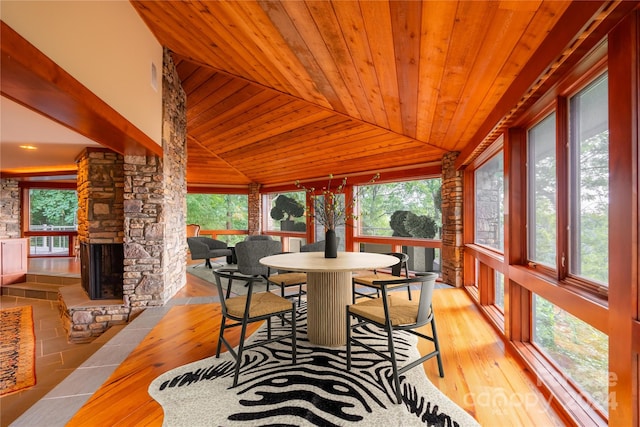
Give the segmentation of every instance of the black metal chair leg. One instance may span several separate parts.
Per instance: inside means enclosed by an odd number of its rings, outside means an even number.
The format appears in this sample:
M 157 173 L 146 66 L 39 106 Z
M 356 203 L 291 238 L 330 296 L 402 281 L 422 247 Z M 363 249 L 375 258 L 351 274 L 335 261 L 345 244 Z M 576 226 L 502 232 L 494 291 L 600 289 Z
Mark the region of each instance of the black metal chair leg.
M 243 321 L 242 326 L 237 356 L 233 384 L 234 388 L 237 384 L 239 376 L 239 372 L 241 367 L 242 356 L 244 348 L 247 325 L 247 322 Z
M 439 372 L 440 377 L 444 377 L 444 373 L 442 360 L 441 356 L 440 347 L 437 334 L 435 319 L 435 315 L 431 321 L 431 323 L 433 338 L 434 345 L 437 352 L 437 356 L 436 356 Z
M 351 370 L 351 327 L 350 322 L 351 318 L 349 312 L 349 308 L 347 305 L 346 310 L 346 326 L 347 324 L 346 331 L 346 342 L 347 364 L 347 370 Z
M 294 308 L 292 311 L 292 364 L 296 365 L 297 361 L 297 351 L 296 330 L 296 312 Z
M 393 342 L 393 334 L 392 330 L 388 329 L 387 331 L 388 337 L 388 346 L 392 367 L 392 373 L 395 386 L 396 395 L 398 403 L 402 403 L 402 397 L 401 393 L 399 377 L 398 372 L 398 367 L 395 354 L 395 350 Z
M 267 321 L 267 339 L 271 340 L 271 318 L 268 318 Z
M 223 318 L 221 323 L 220 330 L 217 347 L 216 354 L 216 358 L 218 358 L 220 354 L 220 348 L 221 350 L 223 336 L 226 324 L 226 322 L 224 318 Z
M 228 283 L 226 293 L 226 299 L 229 299 L 231 291 L 232 283 L 232 279 L 231 276 L 228 280 Z

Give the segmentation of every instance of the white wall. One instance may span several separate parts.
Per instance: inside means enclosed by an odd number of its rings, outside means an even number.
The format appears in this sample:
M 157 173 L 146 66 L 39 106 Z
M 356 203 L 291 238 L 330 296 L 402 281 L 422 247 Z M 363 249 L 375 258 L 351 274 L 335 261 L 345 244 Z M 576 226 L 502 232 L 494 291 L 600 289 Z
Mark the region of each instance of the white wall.
M 161 146 L 162 116 L 162 47 L 128 1 L 104 1 L 100 0 L 68 1 L 10 1 L 2 0 L 0 4 L 0 16 L 3 21 L 142 131 Z M 157 69 L 157 89 L 153 88 L 151 82 L 152 62 Z

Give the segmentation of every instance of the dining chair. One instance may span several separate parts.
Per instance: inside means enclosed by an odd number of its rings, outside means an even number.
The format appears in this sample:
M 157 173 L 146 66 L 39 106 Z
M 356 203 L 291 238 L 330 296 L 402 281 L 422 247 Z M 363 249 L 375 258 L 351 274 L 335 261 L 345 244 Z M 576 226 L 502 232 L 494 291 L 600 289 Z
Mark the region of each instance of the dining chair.
M 326 241 L 324 240 L 314 242 L 305 244 L 300 247 L 300 252 L 324 252 L 325 248 Z
M 269 283 L 279 287 L 281 291 L 281 297 L 286 298 L 290 298 L 297 297 L 297 305 L 300 306 L 301 297 L 305 293 L 301 287 L 307 283 L 307 274 L 304 272 L 299 272 L 279 271 L 275 273 L 267 275 L 267 280 Z M 298 286 L 298 293 L 288 296 L 285 295 L 285 289 L 289 287 Z
M 271 236 L 267 235 L 247 235 L 244 240 L 245 241 L 252 241 L 269 240 L 273 240 Z
M 409 273 L 407 265 L 409 258 L 407 254 L 403 253 L 392 252 L 387 254 L 398 258 L 400 261 L 391 267 L 391 273 L 383 273 L 376 270 L 367 273 L 354 276 L 352 280 L 352 291 L 353 295 L 352 300 L 355 304 L 356 299 L 360 297 L 365 297 L 372 298 L 380 296 L 380 288 L 374 284 L 375 281 L 386 280 L 392 280 L 402 277 L 404 271 L 404 278 L 409 278 Z M 409 300 L 412 300 L 411 288 L 409 285 L 407 288 Z M 363 287 L 367 288 L 369 290 L 359 290 Z
M 270 275 L 266 279 L 271 283 L 281 288 L 281 296 L 285 298 L 285 289 L 288 287 L 298 286 L 298 293 L 290 296 L 292 297 L 298 296 L 297 297 L 299 307 L 302 296 L 307 292 L 303 290 L 303 285 L 305 285 L 307 280 L 307 275 L 303 272 L 294 272 L 280 271 L 276 274 Z M 323 252 L 325 247 L 325 240 L 311 243 L 301 246 L 300 252 Z
M 239 242 L 235 245 L 235 253 L 237 261 L 236 268 L 227 268 L 217 270 L 228 273 L 230 275 L 225 298 L 229 298 L 233 281 L 236 278 L 241 280 L 245 277 L 252 277 L 260 279 L 264 278 L 266 280 L 270 272 L 268 267 L 259 263 L 260 259 L 264 257 L 277 254 L 282 252 L 282 245 L 279 240 L 263 239 L 258 240 L 251 240 Z M 267 279 L 267 292 L 269 289 L 269 282 Z
M 320 240 L 315 242 L 305 244 L 301 246 L 300 251 L 301 252 L 325 252 L 326 240 Z M 336 240 L 337 245 L 341 244 L 340 243 L 340 237 L 338 236 L 337 235 Z
M 247 276 L 240 278 L 236 275 L 232 280 L 243 280 L 247 282 L 248 288 L 248 294 L 229 298 L 221 298 L 222 318 L 216 353 L 216 358 L 219 358 L 222 343 L 235 360 L 233 387 L 237 386 L 244 351 L 255 347 L 262 346 L 272 342 L 291 340 L 291 352 L 292 364 L 296 364 L 296 316 L 295 303 L 269 292 L 263 292 L 253 293 L 253 285 L 260 278 Z M 246 344 L 247 324 L 265 320 L 267 324 L 267 339 Z M 272 337 L 271 324 L 272 317 L 278 317 L 291 325 L 291 333 Z M 224 336 L 225 331 L 235 327 L 241 327 L 240 338 L 237 352 L 229 343 Z M 231 279 L 231 274 L 225 271 L 213 270 L 219 295 L 222 296 L 222 278 Z
M 382 296 L 346 306 L 347 354 L 347 369 L 351 371 L 352 359 L 352 344 L 356 344 L 361 346 L 390 362 L 392 366 L 393 382 L 398 403 L 402 403 L 402 396 L 399 376 L 408 370 L 420 365 L 427 360 L 436 356 L 440 377 L 444 377 L 440 346 L 438 341 L 435 318 L 432 306 L 432 297 L 437 277 L 437 273 L 421 273 L 412 278 L 397 278 L 393 280 L 383 280 L 374 282 L 380 289 Z M 393 336 L 395 331 L 405 331 L 418 337 L 433 342 L 435 350 L 401 367 L 398 366 Z M 387 351 L 385 352 L 354 337 L 352 332 L 369 324 L 373 324 L 384 330 L 387 337 Z M 397 295 L 390 295 L 390 291 L 396 288 L 420 284 L 420 294 L 419 301 L 409 301 Z M 422 330 L 416 330 L 429 323 L 431 327 L 431 336 Z M 356 319 L 355 324 L 351 323 L 351 317 Z M 365 353 L 368 358 L 370 353 Z

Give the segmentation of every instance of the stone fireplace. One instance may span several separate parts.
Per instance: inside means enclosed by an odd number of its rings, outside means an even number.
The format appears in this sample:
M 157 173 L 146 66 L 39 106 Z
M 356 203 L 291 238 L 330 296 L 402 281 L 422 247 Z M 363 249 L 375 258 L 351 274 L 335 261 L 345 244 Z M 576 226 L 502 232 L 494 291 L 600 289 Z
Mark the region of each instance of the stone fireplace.
M 78 236 L 80 243 L 81 276 L 82 284 L 90 299 L 108 299 L 123 298 L 123 271 L 124 201 L 124 157 L 110 150 L 101 148 L 87 148 L 81 155 L 78 162 Z
M 185 229 L 186 191 L 186 97 L 169 50 L 164 49 L 162 96 L 163 102 L 162 157 L 146 153 L 129 153 L 122 155 L 104 148 L 87 148 L 78 158 L 78 237 L 81 247 L 85 248 L 84 274 L 87 278 L 85 289 L 82 285 L 64 287 L 64 292 L 59 293 L 61 314 L 71 342 L 86 342 L 103 333 L 110 325 L 127 322 L 148 307 L 164 305 L 186 283 L 186 236 Z M 104 289 L 92 289 L 91 278 L 100 275 L 111 277 L 116 272 L 123 274 L 112 282 L 119 284 L 119 288 L 106 291 L 115 295 L 114 299 L 91 299 L 108 297 Z M 91 258 L 92 248 L 111 248 L 113 244 L 122 248 L 123 262 L 117 266 L 103 260 L 104 252 Z M 96 258 L 100 259 L 103 265 L 97 267 Z
M 131 308 L 123 301 L 124 265 L 124 157 L 108 149 L 100 148 L 86 148 L 78 159 L 78 175 L 77 180 L 78 202 L 78 238 L 80 243 L 81 285 L 63 288 L 59 291 L 59 299 L 61 315 L 70 342 L 88 342 L 100 335 L 112 325 L 127 322 L 131 314 Z
M 82 242 L 80 248 L 81 272 L 81 280 L 83 287 L 89 298 L 93 300 L 102 299 L 122 299 L 123 295 L 123 280 L 124 258 L 123 244 L 115 243 L 106 244 L 102 243 L 98 244 L 93 244 Z

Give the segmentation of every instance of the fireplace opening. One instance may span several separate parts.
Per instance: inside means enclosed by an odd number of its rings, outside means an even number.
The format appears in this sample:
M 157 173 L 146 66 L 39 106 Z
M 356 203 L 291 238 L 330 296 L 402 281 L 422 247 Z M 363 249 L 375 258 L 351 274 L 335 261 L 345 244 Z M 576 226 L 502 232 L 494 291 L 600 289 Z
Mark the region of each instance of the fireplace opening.
M 90 299 L 122 299 L 123 293 L 124 248 L 122 243 L 86 243 L 82 242 L 80 247 L 81 269 L 81 277 L 82 285 Z

